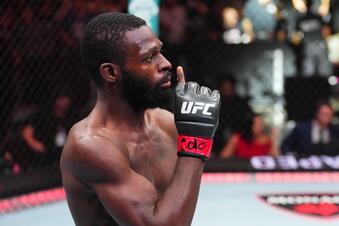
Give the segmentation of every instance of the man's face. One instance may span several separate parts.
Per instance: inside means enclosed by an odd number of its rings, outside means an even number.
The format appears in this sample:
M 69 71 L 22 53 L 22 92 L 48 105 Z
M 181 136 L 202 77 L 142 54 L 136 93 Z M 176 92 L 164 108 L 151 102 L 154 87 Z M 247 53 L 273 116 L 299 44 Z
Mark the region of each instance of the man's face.
M 170 69 L 172 67 L 170 63 L 161 53 L 162 43 L 146 25 L 125 33 L 125 41 L 127 45 L 127 54 L 124 67 L 122 67 L 122 94 L 135 110 L 143 110 L 160 106 L 168 102 L 172 94 L 170 81 L 171 77 Z
M 252 129 L 253 133 L 253 134 L 258 135 L 262 134 L 264 130 L 264 124 L 262 118 L 259 116 L 255 116 L 253 119 Z
M 232 28 L 236 27 L 238 22 L 239 22 L 239 17 L 238 13 L 234 8 L 228 7 L 223 10 L 223 19 L 224 27 L 227 28 Z
M 316 119 L 320 125 L 321 124 L 323 126 L 328 126 L 331 122 L 333 118 L 333 109 L 326 105 L 321 105 L 318 110 Z
M 71 99 L 67 96 L 60 96 L 55 100 L 54 107 L 54 115 L 58 118 L 64 118 L 66 115 L 70 107 L 71 103 Z

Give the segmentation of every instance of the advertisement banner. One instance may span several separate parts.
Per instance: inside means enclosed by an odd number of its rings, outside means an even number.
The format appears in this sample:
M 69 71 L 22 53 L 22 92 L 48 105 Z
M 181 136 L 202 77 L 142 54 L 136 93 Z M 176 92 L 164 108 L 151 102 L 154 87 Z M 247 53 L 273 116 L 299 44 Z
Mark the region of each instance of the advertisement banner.
M 287 155 L 282 155 L 277 157 L 267 156 L 256 156 L 249 159 L 239 159 L 235 158 L 227 159 L 210 159 L 206 164 L 205 169 L 204 167 L 205 172 L 271 172 L 288 172 L 309 171 L 313 172 L 322 171 L 339 171 L 339 155 L 332 156 L 322 155 L 314 155 L 299 157 L 301 156 Z

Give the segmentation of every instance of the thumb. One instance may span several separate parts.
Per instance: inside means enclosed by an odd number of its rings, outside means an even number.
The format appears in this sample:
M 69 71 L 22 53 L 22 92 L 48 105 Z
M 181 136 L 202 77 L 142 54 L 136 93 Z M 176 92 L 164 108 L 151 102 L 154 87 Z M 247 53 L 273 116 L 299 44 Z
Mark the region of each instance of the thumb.
M 176 70 L 177 75 L 177 79 L 178 83 L 185 83 L 185 77 L 183 69 L 181 66 L 178 66 Z

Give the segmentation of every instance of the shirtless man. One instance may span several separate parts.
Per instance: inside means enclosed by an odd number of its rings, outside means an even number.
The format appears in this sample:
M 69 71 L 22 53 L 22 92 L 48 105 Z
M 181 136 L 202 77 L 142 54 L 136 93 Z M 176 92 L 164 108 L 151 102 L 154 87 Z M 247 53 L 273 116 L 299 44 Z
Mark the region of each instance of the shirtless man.
M 119 13 L 105 13 L 96 17 L 86 26 L 84 36 L 81 42 L 81 54 L 84 64 L 89 68 L 90 74 L 97 86 L 97 103 L 89 116 L 75 125 L 71 130 L 62 154 L 61 163 L 62 177 L 69 207 L 76 225 L 81 226 L 129 225 L 134 226 L 171 226 L 190 225 L 192 220 L 196 204 L 205 160 L 209 157 L 214 133 L 218 124 L 219 108 L 219 93 L 191 82 L 185 83 L 183 68 L 177 67 L 178 84 L 174 92 L 170 89 L 171 65 L 160 52 L 162 44 L 142 19 L 131 15 Z M 175 115 L 157 107 L 171 96 L 171 92 L 175 97 Z

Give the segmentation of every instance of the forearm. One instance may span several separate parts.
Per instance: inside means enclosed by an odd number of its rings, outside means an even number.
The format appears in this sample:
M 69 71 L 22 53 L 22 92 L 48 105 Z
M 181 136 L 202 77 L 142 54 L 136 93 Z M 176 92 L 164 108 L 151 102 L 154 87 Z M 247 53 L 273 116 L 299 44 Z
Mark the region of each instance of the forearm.
M 159 192 L 149 180 L 136 173 L 124 173 L 124 176 L 117 180 L 124 180 L 123 185 L 119 183 L 113 186 L 111 183 L 96 183 L 92 185 L 102 204 L 114 220 L 120 225 L 149 226 L 186 226 L 190 225 L 193 217 L 199 191 L 204 164 L 199 158 L 189 157 L 180 157 L 177 161 L 172 178 L 165 191 Z
M 178 160 L 174 174 L 171 183 L 168 188 L 162 196 L 157 202 L 155 206 L 154 213 L 154 217 L 157 224 L 155 225 L 174 225 L 183 226 L 190 225 L 193 217 L 197 201 L 203 170 L 204 163 L 200 159 L 192 157 L 182 157 L 178 159 Z
M 22 136 L 24 140 L 27 144 L 29 146 L 30 146 L 33 151 L 39 152 L 43 152 L 43 147 L 44 147 L 43 143 L 38 140 L 34 135 L 34 128 L 30 125 L 29 125 L 24 128 L 23 128 L 22 132 Z
M 234 154 L 234 147 L 230 147 L 228 144 L 227 146 L 223 148 L 222 152 L 220 154 L 220 158 L 224 159 L 231 158 Z
M 239 139 L 236 136 L 232 135 L 229 140 L 224 146 L 220 154 L 220 157 L 226 159 L 224 158 L 229 158 L 233 156 L 235 151 L 237 139 Z
M 202 176 L 204 164 L 203 162 L 209 158 L 212 146 L 212 141 L 219 122 L 220 96 L 217 90 L 212 92 L 209 88 L 191 82 L 185 83 L 182 68 L 178 67 L 177 70 L 178 80 L 178 84 L 175 90 L 175 122 L 178 133 L 178 159 L 172 180 L 170 184 L 162 196 L 157 201 L 153 213 L 158 225 L 168 225 L 185 226 L 190 225 L 194 214 Z

